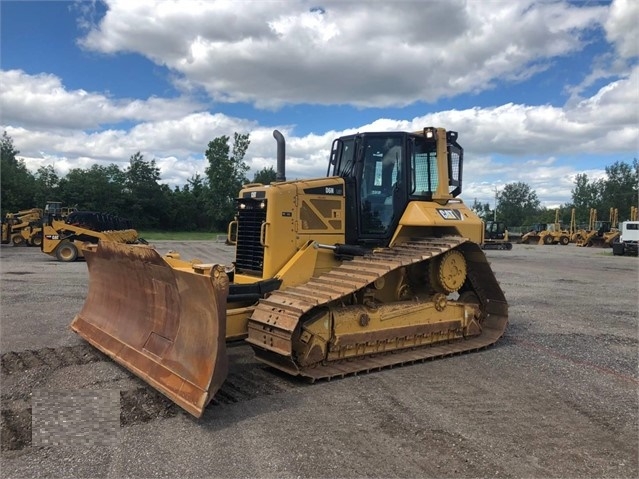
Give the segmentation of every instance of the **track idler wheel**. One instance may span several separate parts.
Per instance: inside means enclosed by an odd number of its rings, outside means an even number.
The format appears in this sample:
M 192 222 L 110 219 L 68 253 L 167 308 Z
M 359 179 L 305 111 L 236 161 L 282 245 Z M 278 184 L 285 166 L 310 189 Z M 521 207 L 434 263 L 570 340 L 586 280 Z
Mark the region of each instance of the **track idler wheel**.
M 441 256 L 435 258 L 430 264 L 429 274 L 431 286 L 438 292 L 448 294 L 459 290 L 463 285 L 467 276 L 467 267 L 466 260 L 461 252 L 457 250 L 451 250 Z

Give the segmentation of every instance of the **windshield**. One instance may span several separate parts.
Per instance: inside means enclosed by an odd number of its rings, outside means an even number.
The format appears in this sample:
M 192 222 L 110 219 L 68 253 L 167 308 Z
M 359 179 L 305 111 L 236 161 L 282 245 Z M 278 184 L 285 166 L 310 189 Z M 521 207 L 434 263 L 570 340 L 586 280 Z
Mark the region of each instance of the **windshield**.
M 331 154 L 331 162 L 329 165 L 329 174 L 330 172 L 330 167 L 333 167 L 332 176 L 350 177 L 353 176 L 353 171 L 355 163 L 355 137 L 345 139 L 339 139 L 334 142 Z
M 432 196 L 432 192 L 436 190 L 438 185 L 438 172 L 437 167 L 436 144 L 431 141 L 426 141 L 422 138 L 417 137 L 412 140 L 413 148 L 411 159 L 411 171 L 412 169 L 410 195 L 413 196 Z

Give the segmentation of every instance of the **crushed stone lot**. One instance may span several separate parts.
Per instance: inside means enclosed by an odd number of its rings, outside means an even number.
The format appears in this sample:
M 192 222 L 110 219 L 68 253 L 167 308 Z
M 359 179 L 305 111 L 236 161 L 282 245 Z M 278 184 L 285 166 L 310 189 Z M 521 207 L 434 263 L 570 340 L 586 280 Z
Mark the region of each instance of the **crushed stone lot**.
M 1 469 L 5 478 L 66 477 L 218 477 L 233 478 L 486 477 L 639 478 L 638 257 L 614 257 L 609 249 L 569 246 L 514 245 L 513 251 L 486 251 L 487 256 L 509 302 L 509 325 L 504 337 L 494 346 L 483 351 L 312 384 L 278 373 L 255 360 L 248 344 L 229 346 L 229 377 L 201 419 L 195 419 L 83 341 L 69 329 L 69 323 L 85 302 L 88 276 L 85 262 L 61 263 L 34 248 L 1 246 Z M 231 264 L 233 249 L 220 243 L 156 241 L 160 253 L 176 250 L 186 259 Z

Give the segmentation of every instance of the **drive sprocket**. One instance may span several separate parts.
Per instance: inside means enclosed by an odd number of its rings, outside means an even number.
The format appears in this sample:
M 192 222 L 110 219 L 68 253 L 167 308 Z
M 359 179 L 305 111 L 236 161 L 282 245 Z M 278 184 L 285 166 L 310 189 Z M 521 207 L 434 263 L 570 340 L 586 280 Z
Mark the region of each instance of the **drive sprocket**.
M 430 279 L 432 287 L 438 292 L 448 294 L 459 290 L 465 282 L 467 274 L 467 265 L 463 253 L 457 250 L 451 250 L 430 262 Z

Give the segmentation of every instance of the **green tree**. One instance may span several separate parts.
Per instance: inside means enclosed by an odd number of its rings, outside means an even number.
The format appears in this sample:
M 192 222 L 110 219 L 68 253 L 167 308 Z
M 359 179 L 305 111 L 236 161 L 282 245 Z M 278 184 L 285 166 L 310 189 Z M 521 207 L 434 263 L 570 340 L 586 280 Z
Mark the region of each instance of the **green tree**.
M 33 176 L 27 169 L 23 160 L 18 158 L 19 151 L 14 147 L 12 138 L 4 131 L 0 143 L 1 152 L 0 165 L 0 192 L 1 214 L 3 219 L 6 213 L 36 207 L 44 207 L 35 203 L 35 180 Z
M 265 167 L 259 171 L 254 174 L 253 183 L 259 183 L 267 185 L 275 181 L 276 181 L 276 173 L 275 169 L 271 166 Z
M 540 209 L 540 202 L 534 190 L 532 190 L 528 184 L 521 182 L 518 182 L 505 185 L 502 191 L 498 195 L 497 216 L 509 226 L 520 226 L 534 223 L 534 220 Z
M 196 215 L 194 213 L 196 209 L 195 199 L 188 184 L 181 189 L 177 185 L 170 196 L 171 200 L 171 208 L 170 229 L 180 231 L 193 231 L 197 229 Z
M 616 162 L 605 168 L 606 173 L 606 177 L 603 181 L 602 192 L 602 206 L 605 216 L 601 216 L 601 219 L 608 219 L 608 213 L 611 208 L 617 208 L 619 213 L 619 219 L 622 220 L 629 218 L 631 205 L 637 205 L 638 198 L 639 170 L 639 161 L 635 158 L 632 165 L 624 162 Z
M 632 165 L 624 162 L 617 162 L 605 167 L 606 174 L 604 178 L 593 181 L 589 180 L 586 174 L 578 174 L 575 179 L 575 188 L 571 191 L 574 205 L 576 209 L 577 221 L 584 224 L 589 217 L 590 208 L 597 209 L 599 220 L 608 220 L 610 208 L 617 208 L 619 212 L 619 219 L 622 221 L 630 216 L 630 205 L 638 205 L 639 162 L 634 158 Z
M 575 186 L 571 191 L 573 204 L 575 208 L 577 221 L 579 223 L 588 222 L 590 208 L 601 208 L 602 200 L 603 180 L 591 181 L 585 173 L 576 175 L 575 180 Z
M 207 202 L 209 195 L 209 189 L 203 177 L 198 173 L 197 173 L 188 180 L 188 186 L 191 194 L 194 207 L 190 212 L 190 216 L 194 217 L 197 229 L 205 229 L 209 228 L 213 221 L 213 214 L 207 207 Z
M 529 221 L 526 223 L 535 223 L 554 224 L 557 212 L 557 209 L 559 209 L 559 222 L 562 223 L 562 214 L 561 209 L 557 208 L 550 208 L 542 207 L 538 209 L 533 221 Z
M 489 221 L 494 219 L 494 211 L 490 207 L 489 203 L 478 202 L 476 198 L 475 198 L 471 208 L 483 221 Z
M 172 206 L 171 210 L 173 214 L 171 222 L 173 228 L 180 231 L 209 230 L 214 218 L 208 206 L 208 188 L 200 174 L 194 174 L 182 188 L 176 187 L 171 196 Z
M 35 203 L 41 207 L 43 207 L 47 201 L 58 201 L 60 178 L 52 165 L 48 165 L 39 168 L 35 175 L 35 191 L 34 195 L 35 199 Z
M 170 189 L 159 184 L 160 178 L 160 170 L 157 166 L 155 160 L 147 161 L 139 151 L 131 156 L 129 166 L 124 172 L 125 182 L 125 195 L 127 202 L 126 217 L 132 221 L 134 226 L 139 229 L 170 229 Z
M 205 155 L 209 164 L 205 171 L 208 182 L 208 199 L 207 206 L 212 213 L 212 228 L 217 231 L 225 231 L 228 223 L 232 220 L 235 212 L 235 200 L 243 184 L 248 182 L 246 175 L 249 169 L 248 165 L 244 162 L 244 157 L 250 143 L 249 134 L 239 134 L 235 132 L 232 150 L 229 146 L 229 136 L 217 137 L 209 143 Z
M 59 197 L 65 206 L 77 206 L 79 210 L 84 210 L 109 213 L 121 216 L 125 201 L 123 196 L 124 186 L 124 174 L 114 163 L 108 166 L 94 165 L 87 169 L 75 168 L 59 181 Z

